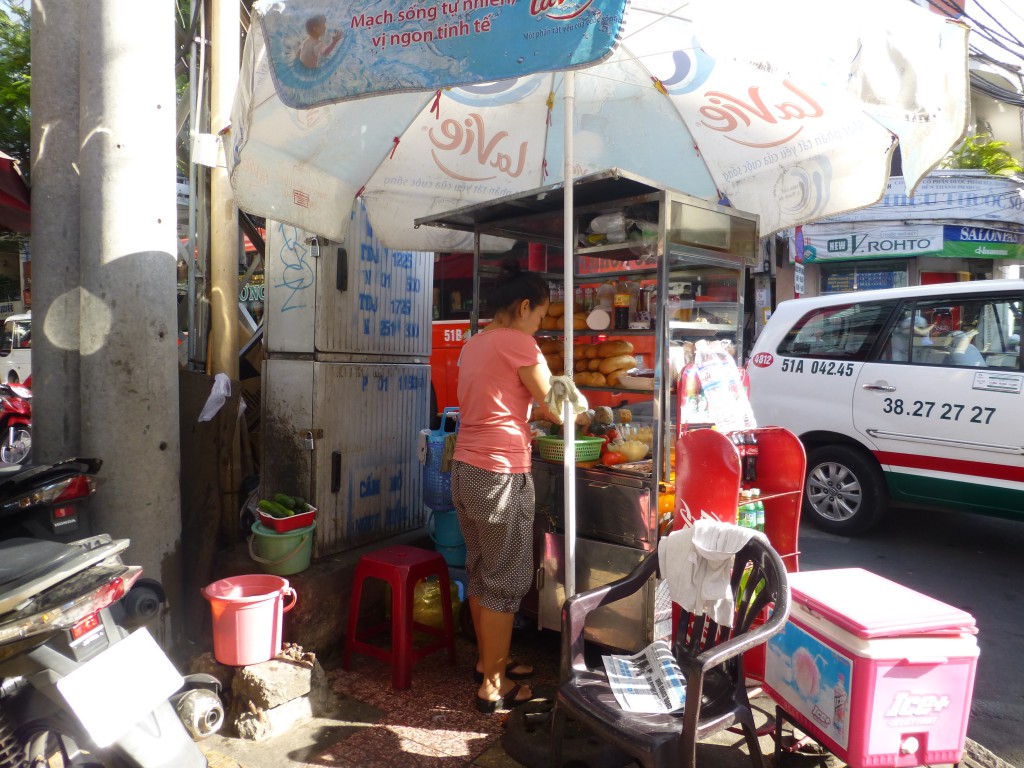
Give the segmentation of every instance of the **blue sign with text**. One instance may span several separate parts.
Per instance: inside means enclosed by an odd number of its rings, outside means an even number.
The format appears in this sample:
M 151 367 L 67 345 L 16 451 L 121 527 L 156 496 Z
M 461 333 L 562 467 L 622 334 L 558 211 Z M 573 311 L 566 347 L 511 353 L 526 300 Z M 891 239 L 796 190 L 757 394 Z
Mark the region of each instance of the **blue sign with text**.
M 416 91 L 505 80 L 537 72 L 569 69 L 599 61 L 610 53 L 618 37 L 626 0 L 378 0 L 372 3 L 331 0 L 292 0 L 262 3 L 258 10 L 275 83 L 282 101 L 293 108 L 307 108 L 377 93 Z

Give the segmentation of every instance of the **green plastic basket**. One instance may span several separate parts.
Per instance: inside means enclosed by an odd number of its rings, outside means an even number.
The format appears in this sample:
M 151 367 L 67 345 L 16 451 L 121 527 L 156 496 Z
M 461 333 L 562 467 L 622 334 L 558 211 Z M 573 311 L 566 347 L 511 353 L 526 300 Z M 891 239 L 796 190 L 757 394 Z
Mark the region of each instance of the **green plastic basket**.
M 595 461 L 600 459 L 602 446 L 605 442 L 603 438 L 593 437 L 575 437 L 575 461 L 580 462 Z M 554 462 L 564 462 L 564 439 L 556 436 L 541 436 L 537 438 L 540 455 L 543 460 Z

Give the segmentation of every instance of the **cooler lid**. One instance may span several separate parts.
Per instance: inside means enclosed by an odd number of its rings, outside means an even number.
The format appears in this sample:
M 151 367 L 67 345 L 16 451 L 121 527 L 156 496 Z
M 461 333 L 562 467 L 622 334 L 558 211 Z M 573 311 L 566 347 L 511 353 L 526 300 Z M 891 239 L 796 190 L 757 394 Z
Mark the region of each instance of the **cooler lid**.
M 975 618 L 961 610 L 863 569 L 851 568 L 799 572 L 788 575 L 793 603 L 810 610 L 847 632 L 864 639 L 910 635 L 917 636 L 924 635 L 976 633 Z

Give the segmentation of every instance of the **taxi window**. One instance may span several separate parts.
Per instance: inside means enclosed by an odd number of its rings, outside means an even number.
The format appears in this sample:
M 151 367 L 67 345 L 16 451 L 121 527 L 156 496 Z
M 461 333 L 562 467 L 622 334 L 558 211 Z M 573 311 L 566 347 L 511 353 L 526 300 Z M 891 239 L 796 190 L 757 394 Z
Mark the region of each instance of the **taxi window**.
M 807 313 L 790 330 L 779 345 L 778 354 L 787 356 L 854 361 L 866 360 L 897 305 L 897 301 L 878 301 L 817 308 Z
M 973 297 L 948 297 L 905 303 L 882 348 L 881 360 L 885 361 L 943 367 L 993 368 L 1007 370 L 1020 370 L 1020 334 L 1022 303 L 1020 298 L 1011 296 Z

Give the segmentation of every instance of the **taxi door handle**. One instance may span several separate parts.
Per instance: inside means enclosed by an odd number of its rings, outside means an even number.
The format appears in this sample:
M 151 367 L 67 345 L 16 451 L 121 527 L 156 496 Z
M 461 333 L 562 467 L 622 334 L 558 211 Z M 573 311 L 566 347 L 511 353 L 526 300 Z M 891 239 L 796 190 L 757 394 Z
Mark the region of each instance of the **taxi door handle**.
M 896 387 L 884 384 L 877 383 L 875 384 L 866 384 L 862 385 L 863 390 L 875 391 L 892 392 L 896 391 Z

